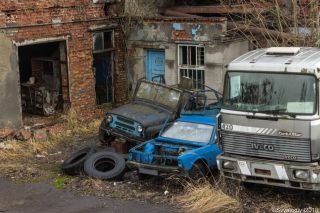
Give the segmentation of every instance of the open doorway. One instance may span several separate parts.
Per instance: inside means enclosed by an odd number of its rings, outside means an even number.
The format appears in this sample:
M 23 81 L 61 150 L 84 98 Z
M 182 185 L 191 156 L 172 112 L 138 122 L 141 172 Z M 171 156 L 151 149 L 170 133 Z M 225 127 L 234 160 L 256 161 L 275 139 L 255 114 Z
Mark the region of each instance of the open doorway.
M 69 96 L 68 64 L 67 62 L 66 41 L 60 41 L 58 42 L 54 42 L 37 44 L 22 46 L 18 47 L 19 61 L 20 87 L 21 87 L 21 102 L 24 120 L 25 124 L 25 117 L 35 117 L 36 114 L 39 117 L 56 115 L 62 112 L 70 105 Z

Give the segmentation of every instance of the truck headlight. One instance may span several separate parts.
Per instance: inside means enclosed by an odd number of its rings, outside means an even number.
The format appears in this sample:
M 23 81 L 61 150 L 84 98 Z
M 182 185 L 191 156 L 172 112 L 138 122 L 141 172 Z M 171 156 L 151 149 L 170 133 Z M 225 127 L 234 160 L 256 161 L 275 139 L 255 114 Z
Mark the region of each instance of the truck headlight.
M 143 127 L 140 125 L 138 125 L 137 128 L 137 130 L 139 133 L 143 132 Z
M 294 172 L 294 177 L 298 179 L 307 179 L 309 175 L 309 174 L 307 170 L 294 170 L 293 174 Z
M 106 117 L 106 121 L 109 123 L 110 123 L 114 120 L 113 119 L 112 115 L 107 115 Z
M 231 170 L 235 169 L 235 166 L 233 161 L 223 161 L 222 164 L 222 168 L 225 169 Z

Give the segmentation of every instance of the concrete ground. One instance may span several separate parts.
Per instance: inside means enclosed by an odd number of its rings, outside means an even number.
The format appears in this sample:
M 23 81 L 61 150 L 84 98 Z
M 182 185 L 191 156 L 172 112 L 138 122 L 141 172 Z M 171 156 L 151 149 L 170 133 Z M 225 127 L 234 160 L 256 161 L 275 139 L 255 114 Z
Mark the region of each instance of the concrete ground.
M 90 196 L 81 196 L 75 195 L 65 190 L 59 190 L 45 183 L 29 184 L 18 184 L 0 179 L 0 212 L 32 213 L 33 212 L 37 213 L 41 212 L 52 213 L 80 213 L 93 212 L 98 213 L 102 212 L 113 213 L 139 213 L 143 212 L 154 213 L 172 213 L 177 211 L 166 207 L 152 204 L 118 200 L 107 198 L 101 198 Z

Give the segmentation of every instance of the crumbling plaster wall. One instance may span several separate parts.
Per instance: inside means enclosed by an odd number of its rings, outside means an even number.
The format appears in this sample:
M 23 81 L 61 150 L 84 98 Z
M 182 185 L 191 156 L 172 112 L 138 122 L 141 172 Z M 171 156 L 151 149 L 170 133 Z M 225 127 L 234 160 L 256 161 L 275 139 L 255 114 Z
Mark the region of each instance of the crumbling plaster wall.
M 226 66 L 233 60 L 243 54 L 249 51 L 249 42 L 244 39 L 239 38 L 237 39 L 233 39 L 228 41 L 210 44 L 205 47 L 205 62 L 206 72 L 205 81 L 206 85 L 218 90 L 218 91 L 223 92 L 224 79 L 226 71 Z
M 134 88 L 136 81 L 140 78 L 145 77 L 146 73 L 146 59 L 143 51 L 151 49 L 165 50 L 165 75 L 166 83 L 170 85 L 178 84 L 178 48 L 179 44 L 188 44 L 203 45 L 205 48 L 205 84 L 222 92 L 223 88 L 224 75 L 226 70 L 226 65 L 234 59 L 249 50 L 249 45 L 248 41 L 241 37 L 231 38 L 225 38 L 226 32 L 226 22 L 222 19 L 215 19 L 201 22 L 196 20 L 190 21 L 175 19 L 168 19 L 160 22 L 154 21 L 145 21 L 144 24 L 132 32 L 129 39 L 129 45 L 131 52 L 128 60 L 130 69 L 129 72 L 131 76 L 132 88 Z
M 22 124 L 21 112 L 19 90 L 19 71 L 17 57 L 17 53 L 16 49 L 9 38 L 7 38 L 4 34 L 0 32 L 0 126 L 6 126 L 12 128 L 19 128 Z

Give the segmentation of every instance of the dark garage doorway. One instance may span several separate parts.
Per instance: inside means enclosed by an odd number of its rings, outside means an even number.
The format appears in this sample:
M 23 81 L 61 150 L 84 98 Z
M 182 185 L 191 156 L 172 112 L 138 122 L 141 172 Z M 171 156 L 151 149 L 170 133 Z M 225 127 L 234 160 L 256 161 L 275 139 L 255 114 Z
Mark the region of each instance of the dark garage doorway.
M 21 104 L 24 117 L 30 115 L 34 115 L 47 116 L 57 114 L 68 108 L 70 104 L 69 91 L 68 65 L 67 58 L 66 41 L 61 41 L 57 42 L 53 42 L 27 45 L 18 47 L 20 83 L 21 89 Z

